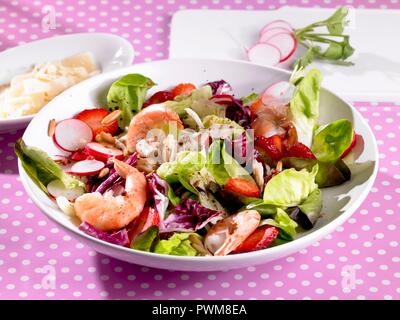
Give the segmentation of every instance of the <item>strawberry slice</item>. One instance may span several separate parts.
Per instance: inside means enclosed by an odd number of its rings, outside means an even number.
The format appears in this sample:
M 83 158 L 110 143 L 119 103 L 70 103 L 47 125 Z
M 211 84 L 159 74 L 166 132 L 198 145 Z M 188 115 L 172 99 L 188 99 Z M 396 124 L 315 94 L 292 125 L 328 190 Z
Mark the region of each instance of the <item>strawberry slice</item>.
M 162 103 L 166 101 L 172 100 L 174 99 L 174 95 L 171 92 L 167 91 L 159 91 L 155 93 L 143 104 L 143 107 L 146 107 L 150 105 L 155 104 Z
M 267 138 L 263 136 L 257 136 L 255 139 L 255 145 L 259 150 L 263 152 L 273 160 L 277 161 L 283 158 L 284 154 L 284 147 L 282 139 L 279 135 L 274 135 L 272 136 Z
M 196 87 L 194 84 L 188 83 L 181 83 L 174 87 L 171 91 L 174 97 L 179 96 L 187 96 L 191 94 L 195 89 L 196 91 Z
M 236 178 L 230 178 L 226 184 L 225 183 L 224 189 L 238 194 L 250 197 L 259 197 L 260 195 L 260 191 L 258 187 L 254 184 L 244 179 Z
M 316 158 L 315 156 L 309 148 L 303 144 L 299 142 L 297 142 L 289 148 L 286 152 L 285 156 L 288 157 L 293 157 L 307 159 L 311 159 L 315 160 Z
M 95 109 L 88 109 L 84 110 L 75 116 L 75 119 L 78 119 L 84 122 L 92 129 L 94 137 L 101 132 L 109 133 L 112 135 L 116 134 L 118 130 L 118 124 L 117 119 L 111 122 L 106 124 L 102 124 L 101 122 L 110 112 L 107 110 L 100 108 Z
M 129 239 L 132 241 L 130 242 L 134 241 L 137 236 L 141 233 L 145 231 L 153 225 L 158 226 L 160 221 L 160 217 L 158 211 L 153 208 L 147 207 L 143 209 L 143 210 L 138 217 L 134 220 L 131 228 L 128 232 Z
M 72 160 L 76 161 L 89 160 L 94 159 L 94 157 L 88 153 L 86 149 L 79 149 L 71 154 L 69 158 Z
M 341 156 L 341 158 L 343 158 L 347 156 L 355 146 L 356 144 L 356 134 L 357 133 L 353 132 L 353 138 L 351 143 L 349 147 L 345 150 Z
M 277 237 L 279 233 L 279 229 L 273 226 L 268 225 L 264 225 L 259 227 L 238 246 L 232 253 L 241 253 L 255 251 L 267 248 Z

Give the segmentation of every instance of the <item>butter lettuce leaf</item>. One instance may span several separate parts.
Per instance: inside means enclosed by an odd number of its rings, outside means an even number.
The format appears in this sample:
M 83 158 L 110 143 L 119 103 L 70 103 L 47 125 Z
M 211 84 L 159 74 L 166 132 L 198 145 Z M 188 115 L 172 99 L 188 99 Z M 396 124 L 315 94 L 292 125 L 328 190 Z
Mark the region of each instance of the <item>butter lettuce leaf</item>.
M 151 252 L 152 249 L 157 241 L 158 235 L 159 230 L 157 226 L 151 226 L 151 227 L 147 229 L 136 237 L 130 246 L 133 249 L 149 252 Z
M 183 187 L 192 192 L 197 193 L 196 189 L 192 187 L 189 180 L 192 173 L 199 171 L 206 165 L 206 158 L 204 154 L 200 152 L 190 151 L 181 151 L 177 156 L 176 161 L 163 163 L 157 170 L 157 174 L 163 179 L 170 183 L 181 183 Z
M 216 140 L 211 145 L 208 151 L 207 158 L 207 167 L 217 183 L 220 185 L 225 185 L 230 178 L 239 178 L 244 179 L 254 184 L 256 184 L 254 180 L 248 172 L 240 165 L 236 159 L 226 152 L 226 147 L 224 141 Z
M 261 221 L 260 225 L 264 225 L 266 224 L 277 227 L 277 228 L 282 229 L 280 230 L 284 232 L 284 235 L 280 234 L 281 238 L 283 236 L 284 239 L 291 240 L 296 234 L 296 229 L 299 225 L 292 219 L 290 217 L 285 211 L 280 208 L 277 208 L 277 212 L 273 219 L 269 218 Z
M 314 130 L 319 116 L 319 95 L 322 79 L 321 73 L 315 69 L 311 69 L 297 85 L 296 89 L 290 102 L 290 110 L 297 132 L 299 141 L 310 148 L 312 143 Z
M 315 178 L 318 171 L 318 165 L 315 165 L 310 172 L 305 169 L 298 171 L 293 168 L 284 170 L 275 176 L 266 184 L 263 195 L 264 204 L 269 204 L 281 207 L 291 207 L 296 206 L 303 202 L 318 186 L 315 182 Z
M 166 101 L 165 104 L 166 107 L 176 112 L 187 126 L 193 129 L 197 128 L 196 122 L 189 116 L 185 110 L 187 108 L 192 109 L 199 117 L 202 121 L 207 115 L 215 115 L 219 117 L 225 117 L 225 107 L 217 104 L 209 100 L 212 96 L 212 90 L 210 86 L 207 85 L 193 91 L 188 97 L 179 96 L 173 101 Z
M 197 252 L 192 246 L 189 237 L 191 233 L 176 233 L 166 240 L 160 240 L 156 245 L 154 249 L 155 253 L 172 255 L 183 256 L 196 256 Z
M 344 119 L 340 119 L 342 120 L 337 120 L 323 127 L 319 128 L 314 137 L 313 142 L 311 149 L 314 154 L 319 161 L 326 162 L 334 162 L 338 160 L 343 153 L 350 145 L 352 141 L 354 132 L 353 127 L 351 121 Z
M 147 93 L 147 90 L 156 84 L 150 79 L 140 74 L 128 74 L 113 83 L 109 89 L 107 96 L 107 106 L 110 111 L 119 110 L 122 112 L 121 116 L 118 120 L 120 128 L 123 129 L 128 126 L 134 114 L 141 110 L 144 101 Z

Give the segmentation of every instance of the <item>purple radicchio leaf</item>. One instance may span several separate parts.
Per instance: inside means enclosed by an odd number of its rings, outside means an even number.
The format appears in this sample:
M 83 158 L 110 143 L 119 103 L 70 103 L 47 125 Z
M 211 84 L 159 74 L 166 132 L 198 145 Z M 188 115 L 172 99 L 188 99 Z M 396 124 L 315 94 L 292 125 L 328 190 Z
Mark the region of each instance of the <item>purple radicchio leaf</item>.
M 223 214 L 224 213 L 213 210 L 207 208 L 203 206 L 198 202 L 192 199 L 187 198 L 183 200 L 181 204 L 177 205 L 174 212 L 169 215 L 165 220 L 161 222 L 160 229 L 160 233 L 169 232 L 193 232 L 201 229 L 214 218 Z
M 167 196 L 169 186 L 167 182 L 162 179 L 155 173 L 152 173 L 147 176 L 148 188 L 154 202 L 154 205 L 158 212 L 160 217 L 162 221 L 164 217 L 169 204 L 169 200 Z
M 251 124 L 251 111 L 249 107 L 247 106 L 243 106 L 243 102 L 239 99 L 233 98 L 233 102 L 229 105 L 227 106 L 226 111 L 226 117 L 234 121 L 244 128 L 246 129 L 250 128 Z
M 115 184 L 117 183 L 120 184 L 124 182 L 123 179 L 119 179 L 120 177 L 118 173 L 116 172 L 114 168 L 112 168 L 107 176 L 104 177 L 104 180 L 91 192 L 99 192 L 103 194 Z M 137 159 L 137 155 L 138 154 L 134 153 L 125 160 L 126 163 L 132 166 L 136 165 Z
M 104 241 L 114 244 L 122 246 L 127 246 L 129 243 L 129 239 L 127 230 L 125 228 L 120 230 L 113 233 L 110 233 L 99 230 L 92 225 L 86 222 L 83 222 L 79 227 L 80 230 L 91 236 Z
M 210 86 L 212 90 L 213 95 L 229 94 L 232 92 L 232 88 L 231 85 L 224 80 L 221 79 L 221 80 L 210 82 L 206 84 Z

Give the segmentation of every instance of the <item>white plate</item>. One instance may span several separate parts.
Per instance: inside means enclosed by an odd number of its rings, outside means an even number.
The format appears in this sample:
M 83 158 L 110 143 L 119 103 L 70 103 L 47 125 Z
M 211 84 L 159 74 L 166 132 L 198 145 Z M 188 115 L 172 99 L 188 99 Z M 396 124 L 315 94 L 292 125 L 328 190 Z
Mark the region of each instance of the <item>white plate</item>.
M 358 167 L 351 180 L 340 186 L 323 190 L 324 202 L 323 215 L 312 230 L 299 234 L 296 240 L 283 245 L 251 253 L 221 257 L 178 257 L 137 251 L 114 245 L 98 240 L 85 234 L 78 229 L 76 221 L 72 221 L 61 212 L 58 208 L 29 178 L 19 163 L 19 170 L 22 182 L 29 195 L 37 206 L 52 219 L 71 233 L 79 237 L 81 241 L 91 246 L 96 250 L 107 255 L 129 262 L 158 268 L 194 271 L 207 271 L 237 268 L 264 263 L 293 253 L 311 244 L 325 236 L 346 220 L 360 205 L 367 195 L 375 179 L 377 169 L 378 155 L 377 146 L 372 132 L 358 111 L 329 91 L 322 89 L 320 108 L 321 124 L 342 118 L 351 119 L 357 133 L 361 134 L 365 142 L 365 147 L 358 161 L 365 164 Z M 164 89 L 183 82 L 191 82 L 199 85 L 213 80 L 224 79 L 231 83 L 237 96 L 247 95 L 253 89 L 259 92 L 269 85 L 279 80 L 288 79 L 289 73 L 284 71 L 243 62 L 234 62 L 203 59 L 199 60 L 169 60 L 140 64 L 101 75 L 77 85 L 57 97 L 40 111 L 29 125 L 23 137 L 26 143 L 43 149 L 51 155 L 60 153 L 47 134 L 47 122 L 53 118 L 59 120 L 71 117 L 84 108 L 103 106 L 107 91 L 111 83 L 127 73 L 140 73 L 153 79 L 159 85 L 151 91 Z
M 0 82 L 4 83 L 5 79 L 11 80 L 12 76 L 28 71 L 34 64 L 46 62 L 60 60 L 78 53 L 88 51 L 92 53 L 98 66 L 99 66 L 102 72 L 106 72 L 130 65 L 134 57 L 134 50 L 130 43 L 125 39 L 115 35 L 103 33 L 79 33 L 75 34 L 57 36 L 32 42 L 6 50 L 0 53 L 0 65 L 2 66 L 0 72 Z M 29 115 L 16 118 L 6 119 L 0 119 L 0 133 L 23 128 L 33 119 L 34 115 Z
M 362 9 L 352 9 L 349 15 L 351 23 L 347 29 L 350 38 L 350 42 L 356 50 L 350 60 L 355 62 L 355 66 L 347 67 L 335 65 L 324 62 L 315 62 L 309 67 L 315 67 L 321 70 L 325 77 L 324 86 L 349 101 L 400 101 L 400 49 L 398 33 L 400 29 L 400 10 Z M 186 10 L 177 12 L 172 19 L 171 26 L 169 58 L 192 58 L 233 59 L 245 60 L 246 56 L 241 46 L 249 47 L 257 41 L 259 33 L 263 26 L 275 19 L 283 19 L 288 21 L 296 28 L 304 27 L 309 24 L 329 17 L 335 9 L 317 8 L 282 7 L 276 10 L 253 11 L 249 10 Z M 300 49 L 293 56 L 300 56 Z M 281 67 L 288 68 L 288 62 Z

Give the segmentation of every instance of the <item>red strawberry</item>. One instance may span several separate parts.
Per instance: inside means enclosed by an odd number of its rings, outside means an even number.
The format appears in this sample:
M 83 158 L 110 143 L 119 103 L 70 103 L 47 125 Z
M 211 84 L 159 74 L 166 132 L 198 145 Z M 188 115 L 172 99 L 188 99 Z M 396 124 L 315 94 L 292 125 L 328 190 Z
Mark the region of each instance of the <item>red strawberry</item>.
M 195 89 L 196 91 L 196 86 L 190 83 L 181 83 L 174 87 L 171 91 L 174 97 L 181 95 L 186 96 L 190 95 Z
M 246 180 L 238 178 L 230 178 L 226 184 L 225 183 L 224 189 L 242 195 L 250 197 L 259 197 L 260 195 L 260 191 L 258 187 L 254 184 Z
M 356 144 L 356 135 L 354 131 L 353 134 L 353 138 L 351 143 L 349 147 L 345 150 L 341 156 L 341 158 L 343 158 L 347 156 L 355 146 Z
M 284 147 L 282 139 L 279 135 L 274 135 L 272 136 L 267 138 L 263 136 L 257 136 L 255 139 L 255 146 L 263 152 L 273 160 L 277 161 L 283 158 L 284 154 Z
M 259 227 L 238 246 L 232 253 L 241 253 L 255 251 L 264 249 L 268 247 L 277 237 L 279 233 L 279 229 L 273 226 L 268 225 L 264 225 Z
M 118 124 L 117 120 L 112 121 L 111 123 L 103 124 L 101 122 L 110 112 L 107 110 L 100 108 L 95 109 L 87 109 L 81 112 L 74 117 L 84 122 L 92 129 L 94 137 L 101 132 L 109 133 L 112 135 L 116 134 L 118 130 Z
M 129 239 L 132 241 L 130 242 L 134 241 L 137 236 L 141 233 L 145 231 L 153 225 L 158 226 L 160 221 L 160 217 L 158 211 L 152 208 L 148 207 L 145 207 L 138 217 L 134 220 L 131 228 L 128 232 Z
M 155 93 L 143 104 L 143 107 L 146 107 L 150 105 L 155 104 L 162 103 L 166 101 L 172 100 L 174 99 L 174 95 L 171 92 L 167 91 L 159 91 Z
M 289 148 L 286 152 L 285 156 L 288 157 L 294 157 L 306 159 L 316 159 L 316 158 L 312 152 L 308 147 L 303 144 L 299 142 L 297 142 Z
M 70 155 L 70 159 L 72 160 L 79 161 L 90 159 L 94 159 L 94 157 L 89 154 L 86 149 L 81 149 L 74 152 Z

